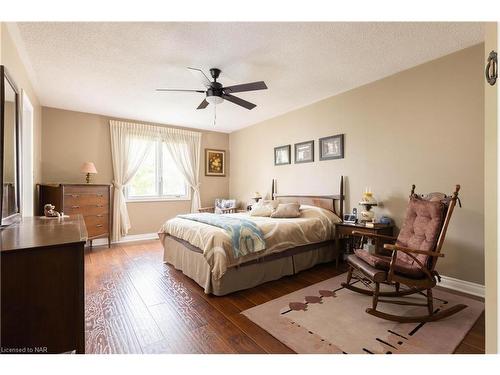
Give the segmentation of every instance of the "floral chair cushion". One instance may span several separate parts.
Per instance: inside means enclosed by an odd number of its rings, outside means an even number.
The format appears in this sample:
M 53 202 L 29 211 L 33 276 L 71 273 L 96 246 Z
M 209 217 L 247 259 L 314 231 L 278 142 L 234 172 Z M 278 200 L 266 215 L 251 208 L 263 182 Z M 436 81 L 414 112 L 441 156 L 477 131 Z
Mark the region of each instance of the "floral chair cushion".
M 222 209 L 234 208 L 236 205 L 236 200 L 234 199 L 216 199 L 215 202 L 215 207 L 214 211 L 216 214 L 220 214 L 223 213 Z

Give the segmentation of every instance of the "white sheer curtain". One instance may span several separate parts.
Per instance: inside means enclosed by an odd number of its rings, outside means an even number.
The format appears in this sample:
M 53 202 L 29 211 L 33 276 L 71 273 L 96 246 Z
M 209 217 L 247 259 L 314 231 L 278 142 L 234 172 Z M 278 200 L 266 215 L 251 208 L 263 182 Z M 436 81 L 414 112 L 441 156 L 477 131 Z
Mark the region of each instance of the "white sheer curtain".
M 113 184 L 114 188 L 113 209 L 113 218 L 112 237 L 113 241 L 119 240 L 122 236 L 126 235 L 131 227 L 124 194 L 124 188 L 134 176 L 145 158 L 153 147 L 150 146 L 154 140 L 147 136 L 148 130 L 145 125 L 136 124 L 135 126 L 131 126 L 132 124 L 114 121 L 110 121 L 111 146 L 112 160 L 114 176 Z
M 186 182 L 192 190 L 191 207 L 191 212 L 197 212 L 200 205 L 199 169 L 200 165 L 201 133 L 188 131 L 180 129 L 166 128 L 162 133 L 162 140 Z
M 112 237 L 114 242 L 127 234 L 131 227 L 124 193 L 124 189 L 134 176 L 151 149 L 155 149 L 152 143 L 160 140 L 164 143 L 185 180 L 192 190 L 191 212 L 196 212 L 200 205 L 199 176 L 201 141 L 201 133 L 161 126 L 124 122 L 111 120 L 110 125 L 112 160 L 114 176 L 113 184 L 114 188 L 113 223 Z

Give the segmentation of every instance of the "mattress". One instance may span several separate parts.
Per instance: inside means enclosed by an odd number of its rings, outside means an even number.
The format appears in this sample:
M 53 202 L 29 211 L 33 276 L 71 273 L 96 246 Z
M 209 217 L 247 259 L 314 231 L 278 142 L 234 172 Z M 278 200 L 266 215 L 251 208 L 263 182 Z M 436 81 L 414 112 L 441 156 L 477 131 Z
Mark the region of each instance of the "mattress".
M 228 214 L 235 216 L 243 217 L 254 222 L 263 233 L 267 249 L 236 258 L 233 253 L 231 239 L 225 230 L 214 226 L 177 217 L 169 220 L 160 228 L 159 235 L 163 242 L 167 235 L 175 237 L 188 243 L 199 251 L 207 263 L 211 272 L 211 276 L 216 280 L 221 278 L 230 268 L 292 248 L 329 241 L 334 238 L 335 223 L 342 221 L 335 214 L 328 210 L 313 206 L 302 205 L 300 209 L 301 215 L 297 218 L 284 218 L 254 217 L 246 213 Z

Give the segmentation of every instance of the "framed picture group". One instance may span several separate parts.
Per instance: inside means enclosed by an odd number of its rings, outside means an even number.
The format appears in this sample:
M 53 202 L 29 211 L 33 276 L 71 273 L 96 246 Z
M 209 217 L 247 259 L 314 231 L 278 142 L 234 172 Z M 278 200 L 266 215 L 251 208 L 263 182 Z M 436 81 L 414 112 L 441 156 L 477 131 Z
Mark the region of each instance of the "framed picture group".
M 340 159 L 344 158 L 344 133 L 336 135 L 325 137 L 319 139 L 319 160 L 325 160 Z M 294 144 L 294 163 L 297 164 L 314 162 L 315 153 L 314 140 L 312 140 Z M 275 166 L 291 164 L 292 155 L 291 154 L 291 145 L 282 145 L 274 148 L 274 164 Z

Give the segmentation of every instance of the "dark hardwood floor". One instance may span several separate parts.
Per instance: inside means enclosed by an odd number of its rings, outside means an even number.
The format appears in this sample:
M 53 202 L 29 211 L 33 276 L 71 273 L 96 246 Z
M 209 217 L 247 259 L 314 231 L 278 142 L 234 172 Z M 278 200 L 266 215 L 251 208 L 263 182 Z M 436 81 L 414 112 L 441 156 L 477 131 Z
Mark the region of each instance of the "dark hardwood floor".
M 203 290 L 193 281 L 162 261 L 162 247 L 159 241 L 147 241 L 86 250 L 85 262 L 86 314 L 86 353 L 294 353 L 292 350 L 239 313 L 243 310 L 340 274 L 344 269 L 337 269 L 331 264 L 319 265 L 310 270 L 247 290 L 220 297 L 204 294 Z M 458 348 L 456 353 L 484 353 L 484 313 Z

